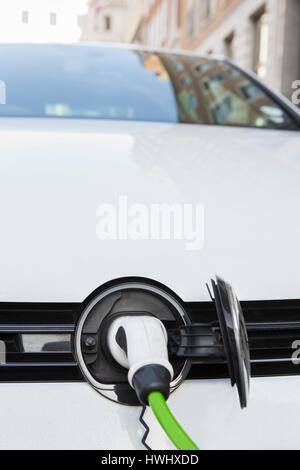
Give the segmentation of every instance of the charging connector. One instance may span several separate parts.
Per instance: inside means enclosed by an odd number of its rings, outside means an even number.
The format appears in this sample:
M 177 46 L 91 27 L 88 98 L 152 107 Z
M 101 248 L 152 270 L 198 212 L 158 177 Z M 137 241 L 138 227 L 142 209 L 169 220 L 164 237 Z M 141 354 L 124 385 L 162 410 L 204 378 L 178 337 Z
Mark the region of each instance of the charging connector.
M 115 361 L 128 370 L 128 382 L 135 390 L 141 404 L 148 406 L 148 396 L 153 392 L 160 392 L 167 401 L 170 391 L 170 383 L 173 377 L 173 368 L 168 359 L 168 347 L 167 349 L 168 337 L 164 325 L 156 318 L 150 315 L 141 314 L 139 315 L 122 315 L 116 318 L 111 324 L 108 331 L 107 338 L 108 349 Z
M 163 322 L 150 315 L 136 313 L 132 316 L 121 314 L 112 321 L 107 334 L 107 346 L 114 360 L 129 370 L 128 375 L 128 381 L 135 391 L 140 402 L 144 406 L 150 405 L 154 413 L 167 435 L 180 450 L 197 450 L 198 448 L 182 429 L 171 413 L 166 404 L 170 391 L 170 383 L 173 377 L 173 368 L 168 359 L 168 337 Z

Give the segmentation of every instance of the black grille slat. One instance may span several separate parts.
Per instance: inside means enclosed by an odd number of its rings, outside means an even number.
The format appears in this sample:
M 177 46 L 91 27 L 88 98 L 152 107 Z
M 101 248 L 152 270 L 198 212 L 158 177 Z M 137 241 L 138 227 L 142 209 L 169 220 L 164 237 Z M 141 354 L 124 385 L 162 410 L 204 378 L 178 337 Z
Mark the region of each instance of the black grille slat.
M 23 362 L 18 362 L 16 363 L 12 362 L 10 363 L 2 364 L 0 369 L 15 368 L 25 368 L 30 367 L 28 368 L 35 367 L 72 367 L 76 366 L 76 362 L 60 362 L 62 363 L 56 362 L 27 362 L 21 363 Z
M 27 352 L 8 352 L 6 356 L 6 365 L 10 365 L 13 363 L 19 364 L 20 366 L 24 365 L 37 363 L 48 365 L 50 363 L 59 365 L 62 363 L 68 363 L 74 365 L 76 364 L 72 353 L 58 352 L 41 352 L 37 353 Z
M 292 357 L 293 350 L 289 349 L 259 349 L 255 350 L 251 350 L 251 362 L 257 361 L 260 360 L 280 360 L 278 359 L 287 360 L 285 359 L 291 360 L 291 355 Z
M 0 304 L 0 325 L 12 324 L 13 325 L 28 325 L 26 324 L 33 325 L 75 325 L 81 312 L 81 304 L 47 303 L 9 303 L 5 302 Z
M 43 364 L 42 366 L 36 364 L 35 366 L 23 367 L 18 366 L 6 367 L 0 366 L 0 383 L 7 382 L 79 382 L 84 380 L 77 365 L 57 366 L 57 365 L 48 367 Z

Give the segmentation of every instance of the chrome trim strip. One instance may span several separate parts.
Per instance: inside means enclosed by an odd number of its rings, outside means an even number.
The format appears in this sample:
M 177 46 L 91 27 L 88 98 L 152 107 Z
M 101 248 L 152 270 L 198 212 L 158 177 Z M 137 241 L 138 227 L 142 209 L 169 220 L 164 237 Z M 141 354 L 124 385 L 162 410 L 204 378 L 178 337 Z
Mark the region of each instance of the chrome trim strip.
M 52 333 L 73 333 L 75 330 L 75 325 L 24 325 L 20 324 L 10 325 L 6 325 L 0 324 L 0 333 L 20 333 L 18 334 L 27 333 L 39 333 L 43 334 Z

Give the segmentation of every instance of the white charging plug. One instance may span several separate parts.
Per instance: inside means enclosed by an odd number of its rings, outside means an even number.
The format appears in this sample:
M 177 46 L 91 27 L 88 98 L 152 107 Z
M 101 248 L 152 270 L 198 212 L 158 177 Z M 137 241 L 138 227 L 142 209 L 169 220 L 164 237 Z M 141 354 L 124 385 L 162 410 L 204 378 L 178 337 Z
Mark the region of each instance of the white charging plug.
M 110 352 L 115 360 L 123 367 L 129 369 L 128 378 L 130 384 L 134 389 L 134 377 L 137 371 L 147 366 L 160 366 L 166 369 L 170 375 L 170 380 L 172 380 L 174 372 L 168 358 L 168 348 L 167 350 L 168 339 L 166 330 L 162 322 L 153 316 L 140 314 L 142 315 L 122 315 L 115 319 L 110 326 L 108 332 L 107 341 Z

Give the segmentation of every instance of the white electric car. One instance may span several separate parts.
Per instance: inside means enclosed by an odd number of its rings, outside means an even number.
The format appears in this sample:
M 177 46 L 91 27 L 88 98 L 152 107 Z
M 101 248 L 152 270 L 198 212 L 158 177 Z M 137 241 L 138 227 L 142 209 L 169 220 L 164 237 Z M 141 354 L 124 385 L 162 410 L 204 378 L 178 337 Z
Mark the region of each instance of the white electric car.
M 174 370 L 169 406 L 184 428 L 201 449 L 283 449 L 300 448 L 297 417 L 300 413 L 300 366 L 298 356 L 300 344 L 300 110 L 227 59 L 123 46 L 81 45 L 22 45 L 0 45 L 0 214 L 0 390 L 1 410 L 0 449 L 143 449 L 142 439 L 148 425 L 150 431 L 145 444 L 154 449 L 174 449 L 148 408 L 144 414 L 145 428 L 140 421 L 141 408 L 127 379 L 127 370 L 108 355 L 106 337 L 108 316 L 135 312 L 157 316 L 163 323 L 169 340 L 169 358 Z M 249 344 L 234 323 L 227 344 L 222 335 L 222 316 L 217 316 L 215 290 L 205 287 L 216 274 L 230 282 L 241 302 Z M 248 374 L 241 352 L 249 347 L 251 364 L 250 393 L 246 399 L 242 387 Z M 192 348 L 191 335 L 184 346 L 182 332 L 196 332 L 198 350 Z M 232 388 L 234 359 L 238 362 L 238 387 Z M 229 343 L 242 346 L 233 351 Z M 201 331 L 209 343 L 201 342 Z

